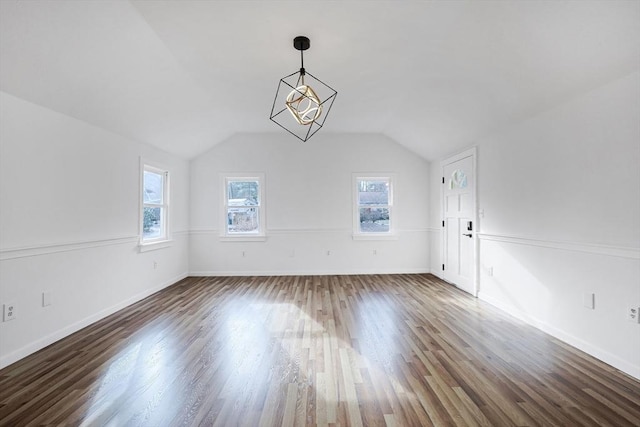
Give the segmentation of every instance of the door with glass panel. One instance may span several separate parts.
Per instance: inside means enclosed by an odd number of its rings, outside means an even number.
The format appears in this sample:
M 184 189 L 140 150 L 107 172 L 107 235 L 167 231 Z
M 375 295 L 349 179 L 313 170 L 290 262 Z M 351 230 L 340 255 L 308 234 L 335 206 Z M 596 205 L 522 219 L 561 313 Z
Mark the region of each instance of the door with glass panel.
M 466 292 L 476 295 L 475 264 L 475 235 L 477 227 L 475 221 L 476 202 L 475 195 L 475 150 L 471 150 L 446 160 L 442 163 L 443 211 L 443 278 Z

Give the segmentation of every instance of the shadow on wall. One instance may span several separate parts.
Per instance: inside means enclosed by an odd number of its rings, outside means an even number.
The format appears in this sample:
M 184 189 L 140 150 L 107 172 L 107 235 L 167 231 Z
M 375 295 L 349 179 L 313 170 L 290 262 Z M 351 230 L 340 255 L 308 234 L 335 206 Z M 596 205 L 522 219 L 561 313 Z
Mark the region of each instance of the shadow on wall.
M 518 259 L 514 257 L 515 253 L 497 245 L 492 245 L 493 242 L 480 241 L 480 248 L 481 257 L 480 262 L 480 282 L 479 287 L 481 298 L 493 303 L 498 302 L 502 307 L 506 306 L 520 314 L 520 318 L 532 324 L 538 324 L 539 320 L 548 318 L 551 313 L 553 296 L 551 290 L 545 285 L 545 281 L 532 273 L 531 269 L 527 267 Z

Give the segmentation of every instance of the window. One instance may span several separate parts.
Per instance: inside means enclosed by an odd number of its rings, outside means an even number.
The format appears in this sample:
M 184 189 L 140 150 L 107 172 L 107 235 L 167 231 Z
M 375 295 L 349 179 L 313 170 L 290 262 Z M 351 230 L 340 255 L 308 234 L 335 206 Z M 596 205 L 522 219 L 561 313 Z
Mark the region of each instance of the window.
M 226 175 L 224 178 L 224 195 L 223 204 L 224 236 L 229 237 L 241 237 L 264 236 L 265 232 L 264 180 L 264 174 L 249 174 L 240 176 Z
M 392 180 L 392 176 L 354 176 L 354 237 L 363 236 L 390 236 L 393 230 L 392 225 L 393 209 Z
M 145 164 L 143 163 L 141 225 L 142 223 L 141 244 L 145 244 L 159 242 L 168 240 L 168 171 Z

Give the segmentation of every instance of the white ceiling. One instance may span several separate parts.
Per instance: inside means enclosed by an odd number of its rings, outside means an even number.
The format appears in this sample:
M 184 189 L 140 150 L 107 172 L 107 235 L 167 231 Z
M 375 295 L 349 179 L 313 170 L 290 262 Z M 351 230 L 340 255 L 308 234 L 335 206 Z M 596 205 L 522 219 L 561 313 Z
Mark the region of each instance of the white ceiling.
M 633 1 L 106 1 L 33 1 L 1 0 L 0 5 L 0 90 L 189 159 L 239 132 L 285 132 L 268 119 L 279 78 L 298 70 L 300 55 L 291 45 L 296 35 L 308 35 L 312 48 L 305 53 L 305 68 L 337 90 L 339 94 L 322 132 L 369 132 L 385 134 L 428 160 L 436 159 L 470 145 L 481 136 L 640 68 L 640 2 Z M 291 144 L 301 143 L 291 135 Z

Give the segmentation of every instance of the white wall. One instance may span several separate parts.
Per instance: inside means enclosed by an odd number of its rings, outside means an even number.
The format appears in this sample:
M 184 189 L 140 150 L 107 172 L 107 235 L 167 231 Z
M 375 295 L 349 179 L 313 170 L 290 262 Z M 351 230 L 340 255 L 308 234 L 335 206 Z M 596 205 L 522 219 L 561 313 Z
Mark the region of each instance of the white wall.
M 486 214 L 480 221 L 480 272 L 479 297 L 626 372 L 640 379 L 640 324 L 633 324 L 626 319 L 626 307 L 640 305 L 640 75 L 636 72 L 478 141 L 478 205 Z M 595 293 L 595 310 L 583 307 L 584 293 Z M 439 195 L 433 194 L 432 203 L 439 203 Z M 493 266 L 493 276 L 487 274 Z
M 188 222 L 189 186 L 188 162 L 83 122 L 0 92 L 0 304 L 16 303 L 16 319 L 0 324 L 0 368 L 82 327 L 185 277 L 188 271 Z M 139 206 L 139 161 L 141 157 L 167 166 L 171 174 L 171 225 L 174 241 L 169 248 L 142 253 L 138 252 Z M 42 295 L 44 291 L 52 293 L 52 306 L 42 307 Z
M 239 134 L 191 162 L 191 220 L 190 272 L 195 275 L 250 274 L 334 274 L 409 272 L 429 272 L 428 216 L 429 170 L 428 163 L 384 136 L 363 134 L 329 134 L 321 132 L 304 144 L 286 133 L 260 134 Z M 260 172 L 266 175 L 267 239 L 263 242 L 229 242 L 220 240 L 221 186 L 220 174 L 225 172 Z M 352 240 L 352 173 L 395 173 L 394 192 L 394 219 L 397 225 L 398 240 L 374 241 Z

